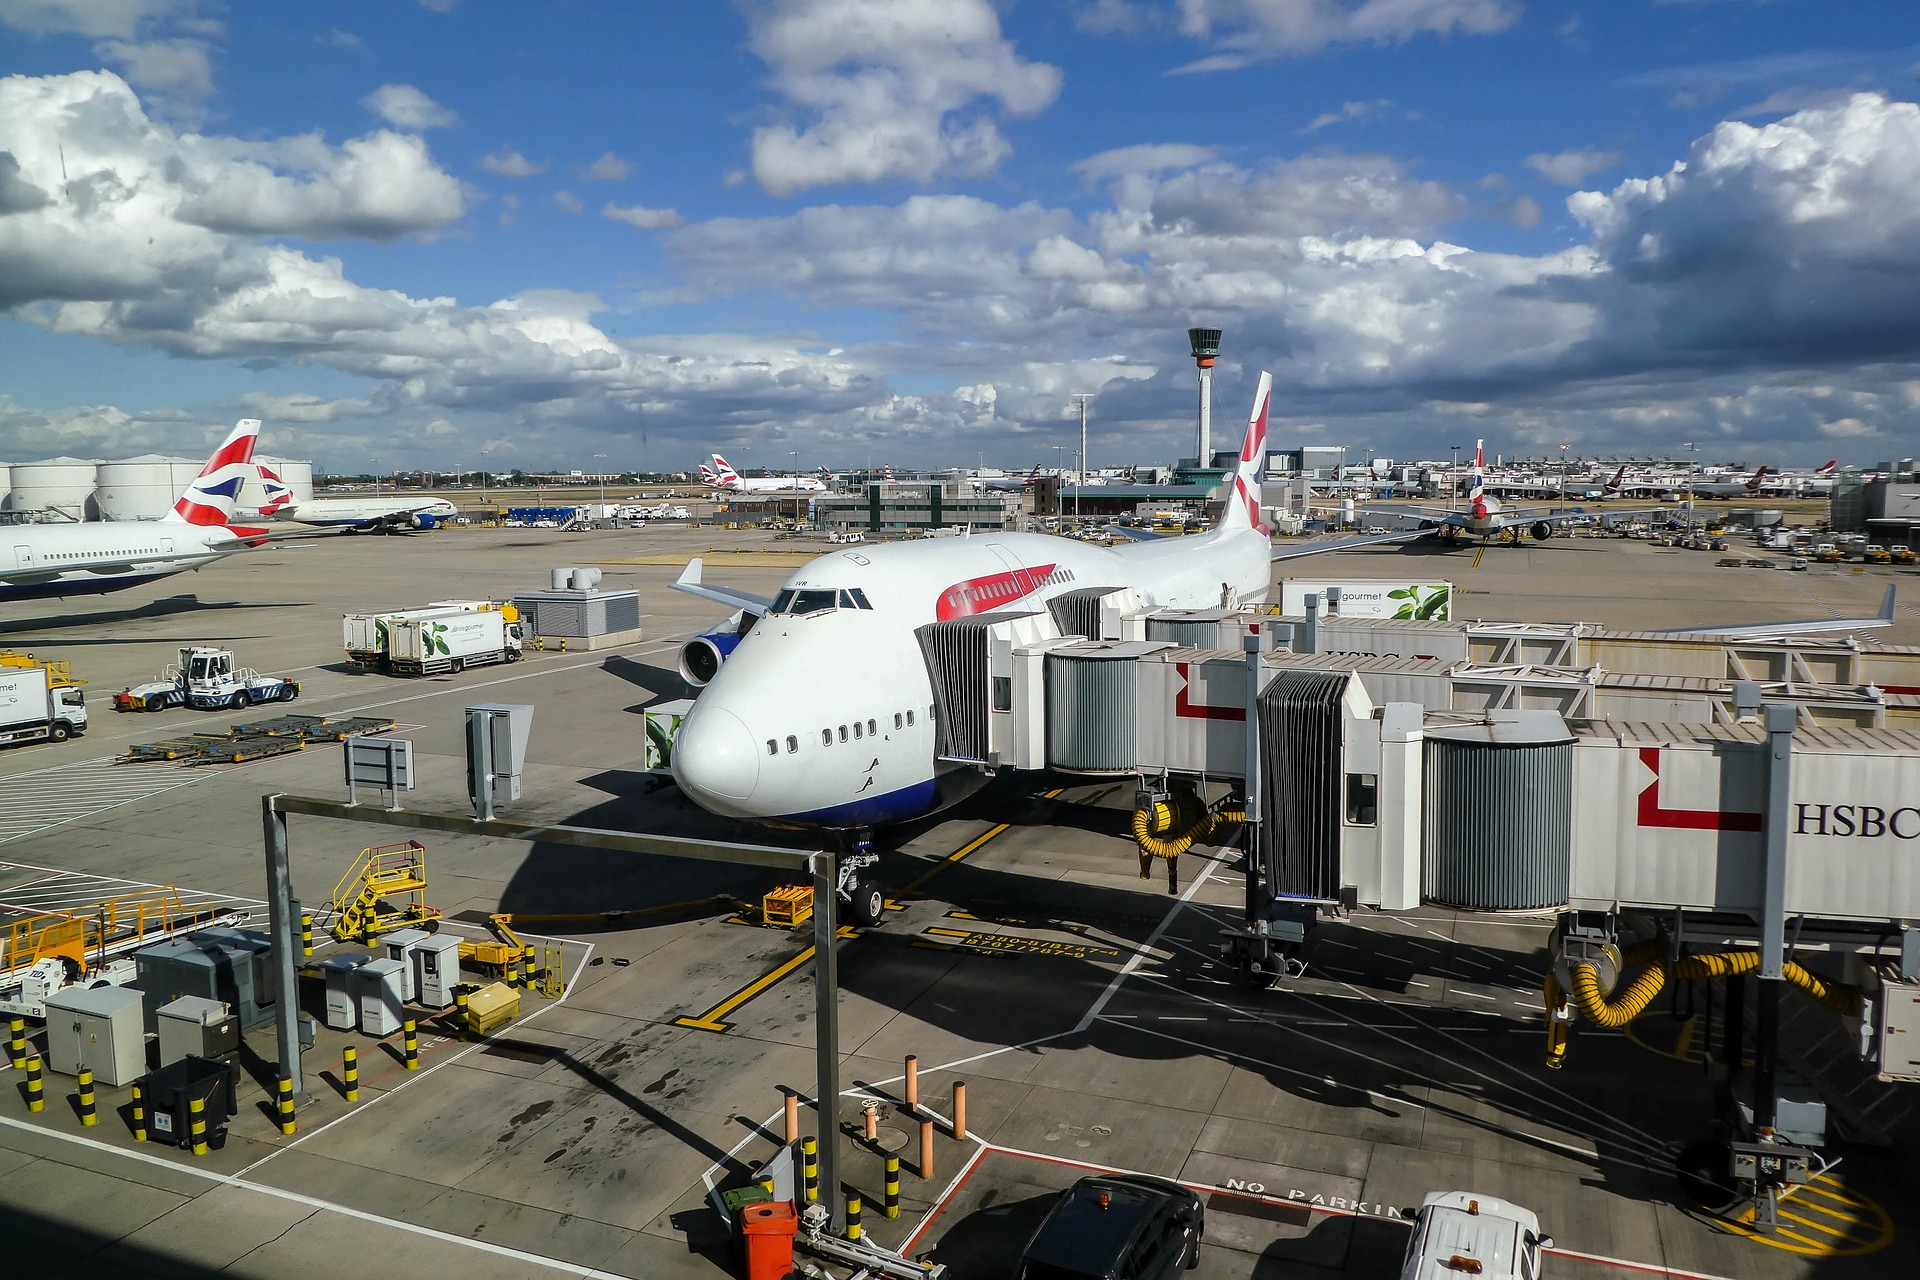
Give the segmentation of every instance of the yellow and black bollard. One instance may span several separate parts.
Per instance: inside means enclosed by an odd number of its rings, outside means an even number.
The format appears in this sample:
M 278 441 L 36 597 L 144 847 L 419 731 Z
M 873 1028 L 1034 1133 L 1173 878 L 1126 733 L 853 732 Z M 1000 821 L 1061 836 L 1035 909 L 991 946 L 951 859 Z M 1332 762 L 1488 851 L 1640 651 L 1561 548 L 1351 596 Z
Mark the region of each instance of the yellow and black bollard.
M 131 1098 L 131 1112 L 133 1135 L 136 1142 L 146 1142 L 149 1137 L 147 1125 L 143 1091 L 139 1084 L 132 1084 Z
M 566 637 L 561 637 L 559 640 L 558 651 L 562 653 L 567 653 L 567 641 Z
M 885 1165 L 884 1210 L 887 1219 L 898 1219 L 900 1212 L 900 1172 L 901 1162 L 898 1154 L 888 1154 Z
M 804 1193 L 806 1201 L 810 1203 L 818 1201 L 818 1146 L 816 1138 L 810 1136 L 802 1139 L 802 1164 Z
M 22 1069 L 27 1053 L 27 1044 L 24 1018 L 14 1017 L 10 1021 L 8 1048 L 9 1060 L 14 1069 Z
M 462 987 L 455 990 L 455 1011 L 456 1033 L 463 1038 L 468 1037 L 470 1028 L 469 1017 L 469 993 Z
M 522 955 L 522 986 L 529 991 L 535 989 L 537 982 L 537 965 L 535 955 L 535 948 L 529 945 L 524 948 Z
M 277 1080 L 277 1102 L 279 1130 L 285 1136 L 292 1136 L 296 1131 L 296 1115 L 293 1082 L 290 1078 L 282 1076 Z
M 356 1048 L 350 1045 L 345 1047 L 343 1054 L 342 1084 L 344 1100 L 356 1103 L 359 1099 L 359 1073 Z
M 303 911 L 301 915 L 301 936 L 302 956 L 309 959 L 314 955 L 313 923 L 311 913 Z
M 83 1127 L 94 1127 L 97 1123 L 97 1107 L 93 1073 L 88 1069 L 81 1069 L 76 1077 L 78 1111 Z
M 861 1222 L 862 1210 L 862 1199 L 859 1192 L 850 1188 L 845 1188 L 845 1208 L 846 1230 L 845 1238 L 850 1241 L 859 1241 L 863 1234 Z
M 207 1126 L 205 1111 L 206 1104 L 204 1098 L 194 1097 L 189 1100 L 190 1125 L 189 1129 L 192 1154 L 197 1157 L 206 1155 L 208 1151 Z
M 503 982 L 510 988 L 516 988 L 520 987 L 519 966 L 519 953 L 517 950 L 509 953 L 502 977 Z
M 40 1057 L 35 1053 L 27 1057 L 25 1065 L 26 1077 L 26 1096 L 29 1113 L 38 1113 L 44 1111 L 44 1084 L 42 1078 L 42 1065 Z
M 409 1018 L 403 1021 L 403 1062 L 406 1071 L 416 1071 L 419 1067 L 419 1053 L 416 1020 Z

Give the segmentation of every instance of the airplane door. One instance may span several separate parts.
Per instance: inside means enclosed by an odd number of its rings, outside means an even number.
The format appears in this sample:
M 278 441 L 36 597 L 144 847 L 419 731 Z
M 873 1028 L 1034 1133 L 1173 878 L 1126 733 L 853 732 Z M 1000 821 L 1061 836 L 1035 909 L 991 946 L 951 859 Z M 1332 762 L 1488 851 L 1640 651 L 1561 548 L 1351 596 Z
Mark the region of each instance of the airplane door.
M 33 551 L 31 545 L 15 545 L 14 551 L 17 568 L 25 569 L 33 566 L 34 562 Z
M 172 555 L 175 550 L 174 540 L 170 537 L 162 537 L 160 541 L 160 548 L 163 554 Z

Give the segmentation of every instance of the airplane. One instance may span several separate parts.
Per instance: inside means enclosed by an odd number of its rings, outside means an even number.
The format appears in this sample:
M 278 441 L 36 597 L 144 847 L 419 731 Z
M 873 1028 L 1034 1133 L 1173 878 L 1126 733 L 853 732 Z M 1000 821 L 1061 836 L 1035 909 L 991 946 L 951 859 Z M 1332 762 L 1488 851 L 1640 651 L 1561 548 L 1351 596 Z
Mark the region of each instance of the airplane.
M 711 454 L 713 467 L 701 465 L 701 479 L 712 487 L 734 493 L 797 492 L 824 492 L 828 486 L 821 480 L 799 476 L 771 477 L 750 479 L 741 477 L 720 454 Z
M 977 492 L 1018 492 L 1032 488 L 1042 474 L 1042 467 L 1037 463 L 1031 471 L 1023 475 L 1011 475 L 991 477 L 974 476 L 967 479 L 966 484 Z
M 1406 541 L 1431 534 L 1449 542 L 1457 538 L 1479 538 L 1484 542 L 1506 533 L 1517 540 L 1523 531 L 1538 541 L 1551 537 L 1554 527 L 1571 519 L 1585 519 L 1585 514 L 1577 511 L 1550 511 L 1541 506 L 1507 507 L 1486 492 L 1483 441 L 1477 440 L 1472 478 L 1466 506 L 1454 511 L 1421 507 L 1385 509 L 1365 513 L 1369 522 L 1412 516 L 1419 522 L 1414 526 L 1344 544 L 1356 546 Z M 1653 513 L 1649 511 L 1610 513 L 1611 520 Z M 1624 466 L 1608 487 L 1621 484 Z
M 0 602 L 98 594 L 129 588 L 205 565 L 269 541 L 269 530 L 230 525 L 238 492 L 255 471 L 251 461 L 261 424 L 259 419 L 241 419 L 166 515 L 156 521 L 14 526 L 0 533 Z
M 1271 378 L 1263 372 L 1229 495 L 1215 527 L 1208 534 L 1107 547 L 1043 534 L 1002 532 L 846 548 L 808 561 L 770 599 L 704 581 L 702 560 L 694 558 L 672 586 L 735 610 L 731 625 L 691 640 L 682 652 L 681 673 L 701 691 L 680 727 L 672 757 L 673 775 L 685 795 L 714 814 L 772 826 L 835 832 L 861 857 L 874 828 L 912 820 L 952 804 L 983 785 L 986 775 L 968 764 L 939 759 L 935 725 L 935 697 L 917 632 L 925 624 L 1002 611 L 1044 611 L 1050 598 L 1087 587 L 1130 588 L 1146 607 L 1198 608 L 1263 602 L 1270 588 L 1270 561 L 1348 549 L 1342 541 L 1275 551 L 1259 515 Z M 876 901 L 871 881 L 847 882 L 844 862 L 842 889 L 852 895 L 857 919 Z
M 456 504 L 441 498 L 314 499 L 301 503 L 273 470 L 264 466 L 256 467 L 266 499 L 258 509 L 259 515 L 284 519 L 306 526 L 337 528 L 345 532 L 406 532 L 429 528 L 458 514 Z
M 1756 496 L 1760 493 L 1764 481 L 1770 470 L 1768 466 L 1760 466 L 1751 477 L 1743 481 L 1693 481 L 1686 486 L 1686 491 L 1696 497 L 1729 498 Z

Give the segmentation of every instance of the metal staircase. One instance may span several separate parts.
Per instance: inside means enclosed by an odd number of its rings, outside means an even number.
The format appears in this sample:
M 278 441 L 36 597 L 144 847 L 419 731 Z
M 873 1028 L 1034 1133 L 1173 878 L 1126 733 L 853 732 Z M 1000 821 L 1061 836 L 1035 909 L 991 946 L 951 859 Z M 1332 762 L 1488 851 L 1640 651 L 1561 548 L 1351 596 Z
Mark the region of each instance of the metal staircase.
M 424 903 L 427 880 L 425 847 L 415 840 L 363 849 L 337 885 L 328 907 L 336 913 L 329 930 L 338 941 L 369 943 L 382 934 L 404 928 L 421 926 L 440 919 L 441 911 Z

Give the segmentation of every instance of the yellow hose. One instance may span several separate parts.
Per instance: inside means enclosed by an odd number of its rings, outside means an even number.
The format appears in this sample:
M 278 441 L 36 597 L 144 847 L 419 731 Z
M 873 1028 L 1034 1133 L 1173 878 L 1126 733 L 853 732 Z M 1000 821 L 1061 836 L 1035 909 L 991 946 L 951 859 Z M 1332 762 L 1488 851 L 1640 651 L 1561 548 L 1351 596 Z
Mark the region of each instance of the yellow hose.
M 1196 797 L 1182 796 L 1171 802 L 1156 802 L 1150 807 L 1137 807 L 1132 814 L 1132 833 L 1142 854 L 1167 859 L 1177 859 L 1197 842 L 1207 842 L 1231 825 L 1244 821 L 1244 810 L 1234 809 L 1211 812 L 1204 809 Z
M 1758 951 L 1741 952 L 1688 955 L 1670 967 L 1662 962 L 1649 963 L 1614 1000 L 1600 992 L 1597 969 L 1589 962 L 1569 965 L 1572 1003 L 1588 1020 L 1601 1027 L 1619 1028 L 1639 1017 L 1663 988 L 1669 976 L 1685 980 L 1700 980 L 1749 975 L 1760 967 Z M 1845 984 L 1830 984 L 1792 961 L 1784 968 L 1785 981 L 1802 993 L 1843 1016 L 1857 1016 L 1861 1008 L 1859 990 Z

